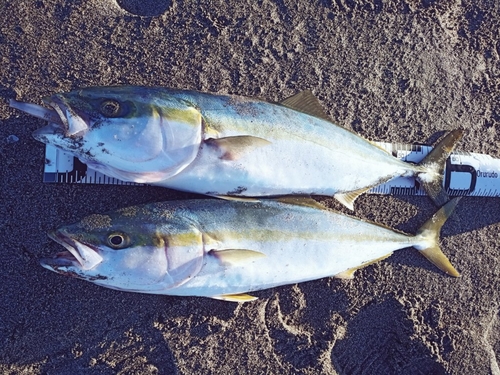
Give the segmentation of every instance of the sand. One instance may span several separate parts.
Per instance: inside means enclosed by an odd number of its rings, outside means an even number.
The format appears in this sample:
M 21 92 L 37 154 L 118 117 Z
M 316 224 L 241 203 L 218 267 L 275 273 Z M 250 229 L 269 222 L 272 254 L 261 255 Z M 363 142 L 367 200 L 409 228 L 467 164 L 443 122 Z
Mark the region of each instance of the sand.
M 242 305 L 201 298 L 185 298 L 117 292 L 47 271 L 38 264 L 39 259 L 62 249 L 45 235 L 48 230 L 90 214 L 147 202 L 187 198 L 193 195 L 152 187 L 45 184 L 41 182 L 45 148 L 30 135 L 45 123 L 7 107 L 10 98 L 41 104 L 41 97 L 88 85 L 141 84 L 263 97 L 276 102 L 304 89 L 312 89 L 336 123 L 377 141 L 434 143 L 445 132 L 458 127 L 468 130 L 458 149 L 499 156 L 500 78 L 499 3 L 495 1 L 361 1 L 353 0 L 289 1 L 198 1 L 22 0 L 0 3 L 0 202 L 1 283 L 0 322 L 0 372 L 6 374 L 493 374 L 500 374 L 499 264 L 498 249 L 500 211 L 499 198 L 465 198 L 442 231 L 442 248 L 463 277 L 457 279 L 444 275 L 413 249 L 400 250 L 390 258 L 358 272 L 353 280 L 325 279 L 257 292 L 258 301 Z M 412 233 L 436 210 L 427 197 L 364 196 L 357 201 L 355 215 Z M 326 205 L 347 212 L 330 198 L 322 200 Z

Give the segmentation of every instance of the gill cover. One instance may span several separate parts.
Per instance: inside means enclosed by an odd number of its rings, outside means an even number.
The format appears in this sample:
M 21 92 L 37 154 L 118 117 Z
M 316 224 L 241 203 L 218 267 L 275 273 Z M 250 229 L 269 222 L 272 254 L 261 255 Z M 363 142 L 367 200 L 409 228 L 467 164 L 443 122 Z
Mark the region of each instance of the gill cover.
M 90 271 L 80 270 L 78 277 L 86 279 L 99 285 L 119 290 L 158 294 L 162 294 L 167 291 L 185 283 L 198 274 L 203 265 L 204 257 L 204 251 L 202 234 L 192 225 L 179 220 L 172 225 L 162 229 L 149 225 L 133 227 L 128 230 L 131 240 L 131 245 L 119 250 L 112 250 L 106 246 L 100 246 L 100 250 L 104 253 L 103 262 Z M 145 242 L 140 244 L 133 242 L 140 242 L 141 236 Z M 105 276 L 97 278 L 93 275 L 100 275 Z M 143 233 L 133 233 L 139 230 Z
M 141 87 L 119 86 L 117 87 L 94 87 L 55 95 L 46 102 L 60 115 L 62 125 L 52 123 L 48 126 L 37 131 L 34 135 L 36 139 L 71 152 L 89 166 L 110 176 L 130 181 L 154 183 L 174 176 L 188 166 L 195 158 L 201 145 L 202 133 L 202 122 L 201 113 L 188 102 L 159 92 L 151 88 Z
M 174 235 L 168 235 L 162 238 L 164 247 L 165 245 L 167 265 L 167 274 L 165 280 L 169 290 L 185 283 L 198 274 L 203 265 L 204 257 L 203 235 L 199 231 L 192 227 L 192 231 Z

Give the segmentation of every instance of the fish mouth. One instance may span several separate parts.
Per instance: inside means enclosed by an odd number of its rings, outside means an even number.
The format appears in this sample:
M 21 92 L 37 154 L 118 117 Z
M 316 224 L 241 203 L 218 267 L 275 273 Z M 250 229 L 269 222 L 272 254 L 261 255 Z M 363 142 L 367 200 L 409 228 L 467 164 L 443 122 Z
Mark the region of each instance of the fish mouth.
M 9 103 L 10 107 L 15 108 L 38 118 L 48 121 L 48 125 L 35 131 L 33 135 L 35 139 L 43 141 L 48 136 L 56 135 L 74 138 L 81 137 L 85 132 L 89 130 L 89 116 L 82 111 L 74 109 L 63 96 L 57 94 L 43 100 L 44 104 L 52 108 L 51 109 L 31 103 L 20 102 L 11 99 Z
M 97 248 L 88 244 L 84 244 L 71 238 L 62 232 L 57 230 L 47 234 L 51 239 L 63 246 L 67 250 L 58 253 L 51 257 L 42 259 L 40 262 L 42 266 L 51 270 L 58 272 L 66 272 L 70 269 L 85 270 L 89 270 L 94 268 L 104 260 L 98 252 Z

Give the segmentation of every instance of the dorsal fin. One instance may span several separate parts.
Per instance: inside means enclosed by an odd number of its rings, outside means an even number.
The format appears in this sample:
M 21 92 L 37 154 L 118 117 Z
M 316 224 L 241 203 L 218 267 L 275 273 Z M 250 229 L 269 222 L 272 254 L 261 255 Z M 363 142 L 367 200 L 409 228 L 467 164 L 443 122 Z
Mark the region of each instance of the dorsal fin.
M 280 102 L 280 104 L 292 109 L 329 121 L 331 121 L 330 119 L 324 111 L 323 107 L 319 101 L 310 90 L 305 90 L 284 100 Z

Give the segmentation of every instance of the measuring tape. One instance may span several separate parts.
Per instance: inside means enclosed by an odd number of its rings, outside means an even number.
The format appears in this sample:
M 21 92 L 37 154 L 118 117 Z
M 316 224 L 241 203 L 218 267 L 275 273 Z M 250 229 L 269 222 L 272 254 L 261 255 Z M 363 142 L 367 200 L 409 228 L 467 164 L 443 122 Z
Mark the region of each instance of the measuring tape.
M 500 159 L 496 159 L 484 154 L 455 151 L 447 158 L 444 179 L 444 187 L 449 196 L 473 196 L 496 197 L 500 196 Z M 426 195 L 426 192 L 420 187 L 418 182 L 413 178 L 398 177 L 386 183 L 377 186 L 370 190 L 369 193 L 378 194 L 403 195 Z M 424 159 L 432 150 L 432 146 L 396 144 L 381 142 L 373 142 L 394 156 L 404 161 L 408 162 L 417 163 Z
M 43 176 L 43 182 L 52 183 L 67 183 L 90 184 L 127 185 L 142 185 L 134 182 L 126 182 L 103 174 L 88 167 L 71 154 L 60 150 L 50 145 L 46 145 L 45 152 L 45 164 Z
M 450 196 L 475 196 L 500 197 L 500 159 L 493 158 L 489 155 L 465 152 L 453 152 L 447 160 L 444 179 L 444 187 Z M 127 182 L 107 176 L 89 168 L 72 155 L 47 145 L 46 150 L 46 160 L 43 182 L 94 184 L 129 185 L 141 185 L 133 182 Z M 369 193 L 391 195 L 427 195 L 414 178 L 398 177 L 386 183 L 377 186 L 370 190 Z M 396 144 L 383 142 L 373 142 L 377 145 L 398 158 L 407 162 L 418 163 L 432 150 L 432 146 Z

